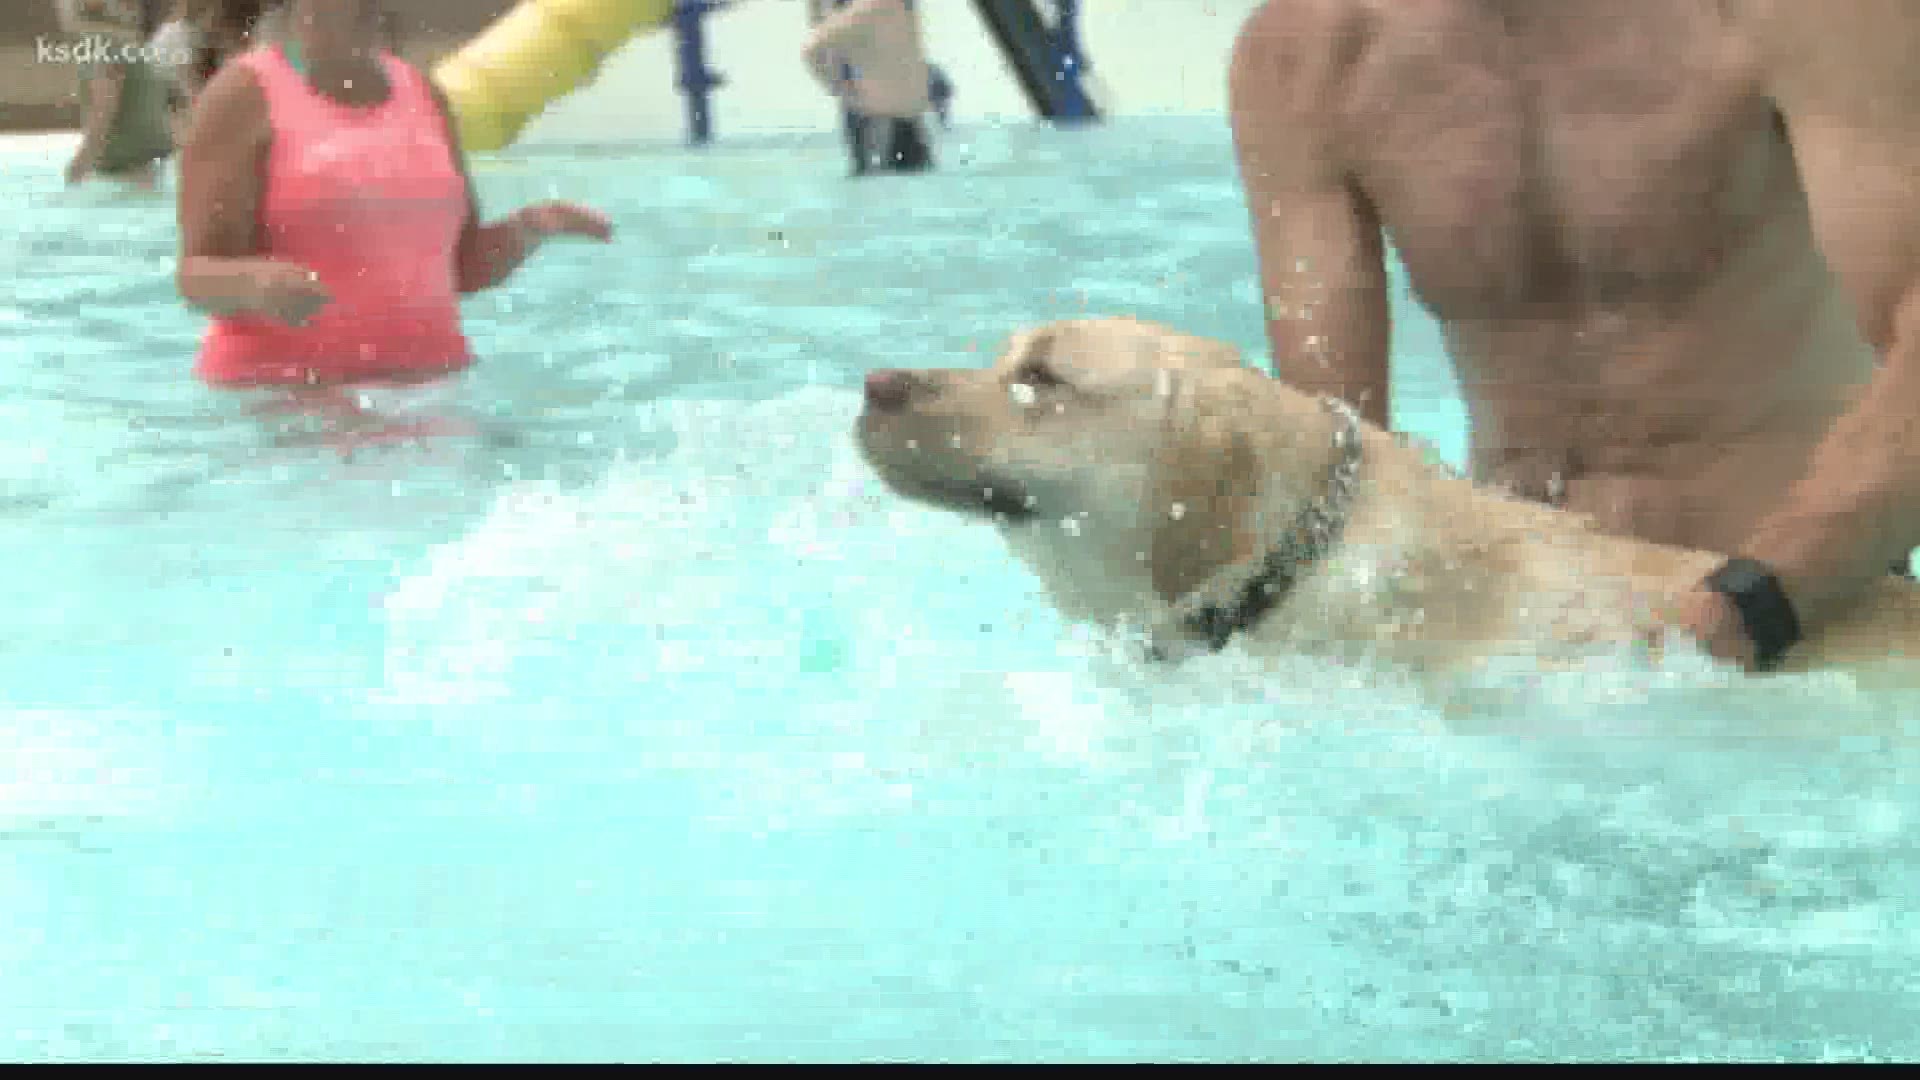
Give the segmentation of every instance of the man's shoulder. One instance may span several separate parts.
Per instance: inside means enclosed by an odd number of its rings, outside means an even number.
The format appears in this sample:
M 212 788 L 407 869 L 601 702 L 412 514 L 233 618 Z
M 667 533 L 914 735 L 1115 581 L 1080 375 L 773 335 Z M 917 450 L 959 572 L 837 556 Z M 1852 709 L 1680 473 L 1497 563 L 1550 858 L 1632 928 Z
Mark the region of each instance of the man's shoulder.
M 1297 86 L 1303 81 L 1316 83 L 1339 78 L 1352 69 L 1382 26 L 1382 22 L 1393 17 L 1390 6 L 1377 0 L 1267 0 L 1242 23 L 1235 53 L 1244 58 L 1258 57 Z
M 1910 0 L 1824 0 L 1819 4 L 1781 0 L 1715 0 L 1720 14 L 1754 55 L 1772 92 L 1807 109 L 1853 115 L 1876 114 L 1920 119 L 1920 65 L 1913 62 L 1920 53 L 1920 5 Z
M 1242 28 L 1243 37 L 1251 34 L 1299 48 L 1309 47 L 1315 43 L 1326 44 L 1332 39 L 1352 39 L 1365 36 L 1377 28 L 1381 18 L 1392 18 L 1392 6 L 1377 0 L 1265 0 L 1247 19 Z

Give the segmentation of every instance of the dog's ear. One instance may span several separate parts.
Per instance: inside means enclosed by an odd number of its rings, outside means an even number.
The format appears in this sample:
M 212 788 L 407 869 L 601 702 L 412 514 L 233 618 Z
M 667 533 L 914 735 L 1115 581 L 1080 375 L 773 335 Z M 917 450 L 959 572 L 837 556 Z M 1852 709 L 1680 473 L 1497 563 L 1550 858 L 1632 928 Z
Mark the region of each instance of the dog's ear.
M 1048 324 L 1017 332 L 1010 340 L 993 365 L 993 370 L 1000 372 L 1012 372 L 1035 359 L 1047 356 L 1055 346 L 1058 335 L 1058 324 Z
M 1153 590 L 1170 605 L 1200 587 L 1213 573 L 1257 551 L 1255 509 L 1265 481 L 1259 454 L 1247 427 L 1245 413 L 1215 387 L 1195 385 L 1198 380 L 1178 378 L 1164 441 L 1156 460 L 1147 513 L 1151 516 L 1149 566 Z

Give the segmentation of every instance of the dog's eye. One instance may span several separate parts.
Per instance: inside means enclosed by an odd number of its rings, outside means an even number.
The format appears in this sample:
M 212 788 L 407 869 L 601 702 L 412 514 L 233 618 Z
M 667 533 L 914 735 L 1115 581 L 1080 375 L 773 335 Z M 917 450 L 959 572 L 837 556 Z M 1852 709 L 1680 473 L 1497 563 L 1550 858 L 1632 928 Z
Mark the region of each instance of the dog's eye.
M 1035 360 L 1022 365 L 1015 374 L 1015 381 L 1039 389 L 1046 389 L 1064 386 L 1065 382 L 1051 366 L 1043 361 Z

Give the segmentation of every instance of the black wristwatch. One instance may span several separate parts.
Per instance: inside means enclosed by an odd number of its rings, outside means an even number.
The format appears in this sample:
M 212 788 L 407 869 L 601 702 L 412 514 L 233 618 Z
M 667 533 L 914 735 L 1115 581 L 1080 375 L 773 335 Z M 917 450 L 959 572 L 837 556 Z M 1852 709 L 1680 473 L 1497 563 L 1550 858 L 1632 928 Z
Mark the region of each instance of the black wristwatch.
M 1801 628 L 1797 615 L 1776 574 L 1764 563 L 1746 557 L 1732 557 L 1705 579 L 1704 586 L 1728 597 L 1739 612 L 1746 634 L 1755 647 L 1756 669 L 1770 672 L 1778 667 L 1789 650 L 1801 640 Z

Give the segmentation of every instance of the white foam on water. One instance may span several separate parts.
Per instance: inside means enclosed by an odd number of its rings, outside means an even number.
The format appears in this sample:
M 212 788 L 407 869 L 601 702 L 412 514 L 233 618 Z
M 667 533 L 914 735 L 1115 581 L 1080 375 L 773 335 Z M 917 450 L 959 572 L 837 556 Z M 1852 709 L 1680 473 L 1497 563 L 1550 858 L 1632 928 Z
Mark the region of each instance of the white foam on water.
M 186 761 L 181 731 L 162 716 L 137 710 L 53 710 L 0 708 L 0 833 L 63 828 L 75 824 L 122 820 L 153 820 L 179 807 L 189 780 L 178 771 Z
M 1918 762 L 1885 739 L 1826 740 L 1802 721 L 1824 714 L 1859 729 L 1884 720 L 1891 700 L 1836 674 L 1773 681 L 1751 694 L 1703 657 L 1674 651 L 1656 667 L 1627 655 L 1544 676 L 1523 658 L 1481 674 L 1492 711 L 1479 738 L 1459 735 L 1408 678 L 1361 663 L 1225 652 L 1169 668 L 1139 664 L 1112 642 L 1061 624 L 988 527 L 907 504 L 879 488 L 850 442 L 857 395 L 814 388 L 767 402 L 660 402 L 647 407 L 678 447 L 658 461 L 625 463 L 584 492 L 523 484 L 460 539 L 435 550 L 389 597 L 387 681 L 375 705 L 425 706 L 440 737 L 537 761 L 567 750 L 603 769 L 667 769 L 692 780 L 676 811 L 708 828 L 834 859 L 892 837 L 898 860 L 861 863 L 863 895 L 910 895 L 928 865 L 939 867 L 951 933 L 1054 921 L 1089 935 L 1144 935 L 1192 967 L 1131 966 L 1070 933 L 993 972 L 966 967 L 972 950 L 927 944 L 915 962 L 963 964 L 922 981 L 992 988 L 981 1001 L 1001 1030 L 1152 1027 L 1122 1001 L 1068 1016 L 1072 968 L 1143 981 L 1133 1001 L 1161 1014 L 1189 1001 L 1198 972 L 1280 1027 L 1238 1029 L 1228 1008 L 1206 1026 L 1272 1048 L 1290 1024 L 1324 1052 L 1329 1025 L 1397 1023 L 1419 1040 L 1484 1056 L 1506 1044 L 1455 1020 L 1571 1007 L 1656 978 L 1675 1013 L 1723 1025 L 1728 1040 L 1761 1038 L 1717 996 L 1718 975 L 1696 967 L 1716 944 L 1762 958 L 1808 949 L 1830 957 L 1896 930 L 1901 913 L 1877 898 L 1908 870 L 1892 853 L 1910 827 L 1904 780 Z M 1450 966 L 1513 972 L 1544 961 L 1566 968 L 1546 1001 L 1491 979 L 1453 979 Z M 1555 1044 L 1579 1055 L 1630 1033 L 1645 1000 L 1597 1010 L 1588 1039 Z M 787 885 L 761 880 L 741 900 L 763 905 L 766 933 L 803 918 Z M 1791 919 L 1763 899 L 1809 880 L 1826 890 Z M 1811 1009 L 1828 1002 L 1823 987 L 1769 967 Z M 861 955 L 872 961 L 892 925 L 870 910 Z M 825 878 L 807 877 L 806 903 L 838 895 Z

